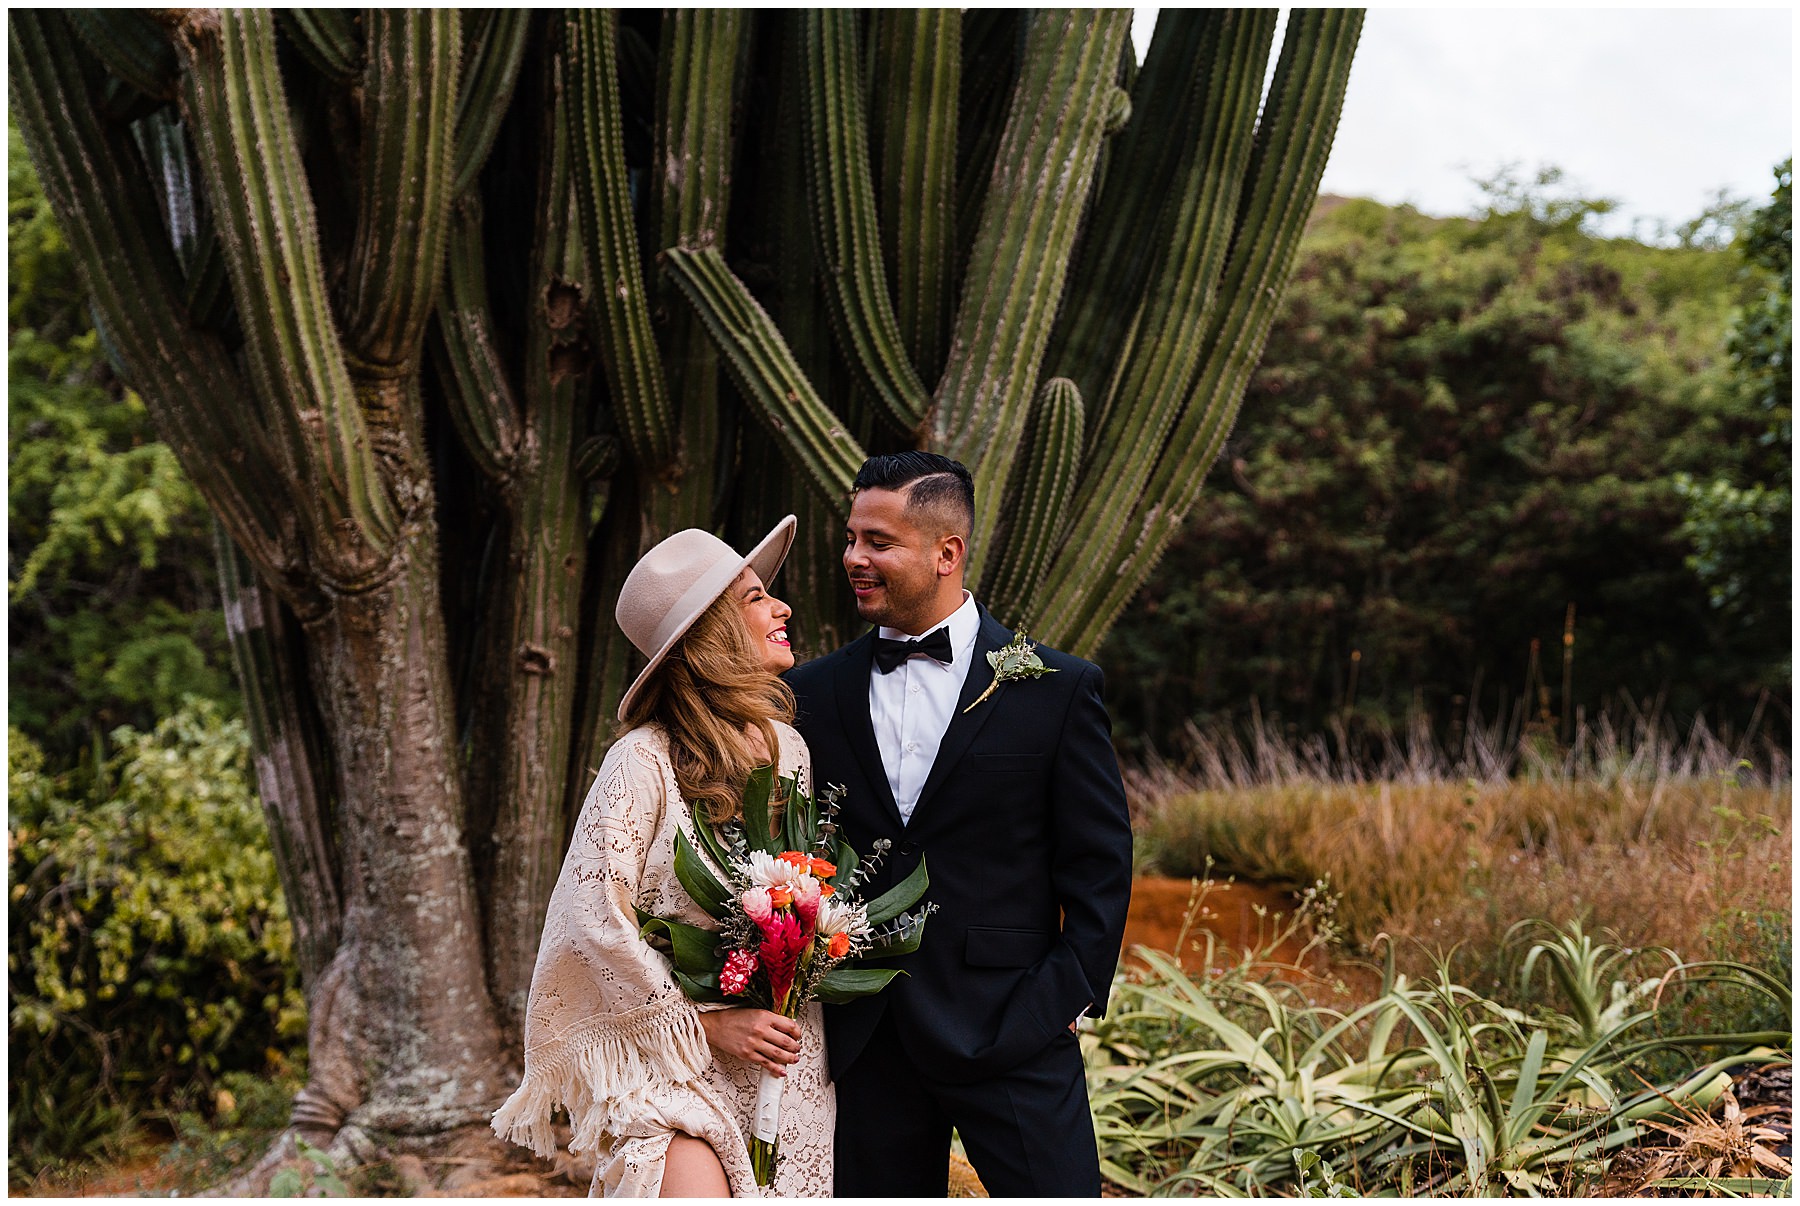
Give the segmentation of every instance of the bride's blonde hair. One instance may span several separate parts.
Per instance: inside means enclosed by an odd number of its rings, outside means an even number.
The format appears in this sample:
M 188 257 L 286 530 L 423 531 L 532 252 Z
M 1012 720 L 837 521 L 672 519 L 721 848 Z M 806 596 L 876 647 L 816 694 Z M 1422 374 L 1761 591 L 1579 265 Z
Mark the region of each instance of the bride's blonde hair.
M 748 728 L 761 733 L 769 761 L 778 764 L 780 747 L 772 721 L 793 722 L 796 703 L 791 688 L 764 668 L 760 649 L 747 628 L 735 590 L 728 590 L 706 608 L 644 686 L 623 719 L 628 728 L 654 721 L 665 728 L 675 776 L 683 797 L 703 820 L 716 825 L 740 816 L 743 791 L 751 771 L 763 762 L 751 755 L 744 734 Z

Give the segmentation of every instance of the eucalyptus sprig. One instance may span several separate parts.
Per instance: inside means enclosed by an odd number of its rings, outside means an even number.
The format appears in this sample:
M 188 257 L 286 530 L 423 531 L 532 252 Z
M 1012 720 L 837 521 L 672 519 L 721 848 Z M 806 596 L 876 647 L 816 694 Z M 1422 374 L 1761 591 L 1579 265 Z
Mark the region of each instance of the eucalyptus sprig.
M 987 654 L 987 659 L 994 672 L 994 679 L 982 693 L 964 709 L 964 714 L 972 710 L 1005 683 L 1022 679 L 1032 679 L 1058 671 L 1045 665 L 1037 655 L 1025 630 L 1021 628 L 1008 644 Z

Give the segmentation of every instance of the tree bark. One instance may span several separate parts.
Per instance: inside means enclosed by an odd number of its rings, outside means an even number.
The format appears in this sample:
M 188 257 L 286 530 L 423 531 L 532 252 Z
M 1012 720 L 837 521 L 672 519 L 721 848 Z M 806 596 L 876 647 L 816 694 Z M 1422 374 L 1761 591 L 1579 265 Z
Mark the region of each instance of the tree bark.
M 341 942 L 314 995 L 310 1024 L 311 1082 L 296 1107 L 295 1124 L 355 1125 L 406 1134 L 443 1130 L 483 1119 L 511 1086 L 482 966 L 483 945 L 469 860 L 462 838 L 462 799 L 442 631 L 433 535 L 427 525 L 410 525 L 392 574 L 366 591 L 337 596 L 324 614 L 306 623 L 310 669 L 332 739 L 337 785 L 344 911 Z

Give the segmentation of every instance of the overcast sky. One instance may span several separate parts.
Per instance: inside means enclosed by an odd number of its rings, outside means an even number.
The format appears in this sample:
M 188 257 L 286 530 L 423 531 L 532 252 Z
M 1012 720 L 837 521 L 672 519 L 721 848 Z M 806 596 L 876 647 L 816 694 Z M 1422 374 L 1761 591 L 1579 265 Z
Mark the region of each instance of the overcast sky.
M 1753 9 L 1370 9 L 1366 18 L 1334 147 L 1320 191 L 1414 205 L 1432 214 L 1471 213 L 1481 198 L 1471 180 L 1513 163 L 1527 179 L 1541 167 L 1560 167 L 1569 192 L 1617 200 L 1621 211 L 1604 226 L 1608 233 L 1627 234 L 1635 217 L 1646 235 L 1657 220 L 1671 226 L 1697 216 L 1720 188 L 1761 201 L 1773 186 L 1771 168 L 1792 151 L 1793 14 L 1784 7 Z M 1141 59 L 1154 21 L 1155 9 L 1138 9 L 1132 33 Z

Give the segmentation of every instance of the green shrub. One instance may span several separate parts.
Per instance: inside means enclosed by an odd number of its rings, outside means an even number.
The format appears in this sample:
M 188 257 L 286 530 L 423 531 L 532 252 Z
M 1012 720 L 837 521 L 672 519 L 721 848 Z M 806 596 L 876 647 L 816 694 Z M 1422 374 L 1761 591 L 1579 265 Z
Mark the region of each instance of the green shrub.
M 9 1015 L 11 1177 L 28 1177 L 46 1162 L 104 1154 L 138 1116 L 194 1100 L 211 1101 L 217 1076 L 228 1070 L 263 1070 L 304 1039 L 305 1017 L 288 922 L 262 815 L 249 776 L 248 738 L 241 720 L 226 720 L 212 702 L 194 699 L 147 734 L 121 727 L 112 734 L 113 750 L 86 792 L 75 791 L 76 777 L 46 774 L 42 750 L 15 728 L 9 740 Z

